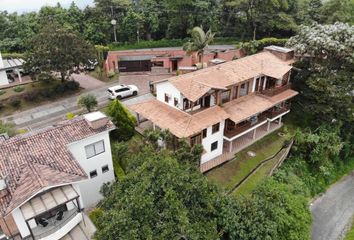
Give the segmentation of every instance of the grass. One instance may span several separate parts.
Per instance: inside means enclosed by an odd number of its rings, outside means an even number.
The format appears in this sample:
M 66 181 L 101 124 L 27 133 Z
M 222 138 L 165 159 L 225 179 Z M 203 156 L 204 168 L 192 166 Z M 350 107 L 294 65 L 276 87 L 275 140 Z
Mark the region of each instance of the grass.
M 219 185 L 229 190 L 243 179 L 253 169 L 263 160 L 275 154 L 282 147 L 284 142 L 287 138 L 278 136 L 278 132 L 282 130 L 278 130 L 266 136 L 250 146 L 235 155 L 235 159 L 230 161 L 219 167 L 207 173 L 206 175 L 209 180 L 214 182 Z M 247 153 L 248 151 L 252 151 L 256 153 L 256 157 L 250 157 Z M 259 177 L 257 176 L 254 181 L 257 182 L 256 179 Z M 265 171 L 265 169 L 259 172 Z
M 344 239 L 345 240 L 354 240 L 354 224 L 352 223 L 351 227 L 347 233 Z
M 107 75 L 104 71 L 102 75 L 101 75 L 95 70 L 96 71 L 91 71 L 88 73 L 90 76 L 95 78 L 101 81 L 106 82 L 110 82 L 117 81 L 119 78 L 119 74 L 116 73 L 113 77 L 107 77 Z
M 33 83 L 23 84 L 25 85 L 9 88 L 8 88 L 0 90 L 1 92 L 5 92 L 0 94 L 0 101 L 5 100 L 11 97 L 20 95 L 24 93 L 32 90 L 36 88 L 40 88 L 40 84 L 39 82 L 35 82 Z M 20 91 L 18 91 L 14 89 L 23 89 Z
M 279 159 L 280 158 L 276 157 L 275 158 L 267 162 L 263 165 L 247 179 L 247 181 L 242 184 L 237 190 L 232 193 L 232 195 L 245 195 L 249 194 L 266 178 L 269 174 L 272 169 Z

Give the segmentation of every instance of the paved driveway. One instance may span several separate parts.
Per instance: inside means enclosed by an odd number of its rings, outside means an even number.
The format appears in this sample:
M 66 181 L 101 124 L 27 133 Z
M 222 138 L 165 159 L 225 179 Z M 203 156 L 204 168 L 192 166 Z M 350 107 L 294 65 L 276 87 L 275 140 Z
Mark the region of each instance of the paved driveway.
M 311 210 L 313 219 L 312 234 L 312 240 L 336 240 L 340 238 L 347 225 L 350 224 L 352 217 L 354 213 L 354 174 L 352 173 L 341 180 L 328 189 L 325 194 L 321 197 L 315 200 L 311 206 Z
M 139 94 L 141 94 L 142 95 L 150 92 L 149 86 L 149 82 L 163 79 L 166 79 L 172 76 L 171 74 L 155 75 L 144 75 L 138 74 L 136 75 L 129 74 L 125 75 L 121 75 L 119 78 L 119 82 L 122 84 L 124 84 L 128 85 L 132 84 L 137 86 L 139 90 Z
M 74 78 L 75 81 L 79 82 L 81 87 L 87 90 L 90 90 L 99 88 L 105 85 L 105 83 L 89 75 L 87 75 L 83 73 L 79 74 L 74 74 L 70 75 Z

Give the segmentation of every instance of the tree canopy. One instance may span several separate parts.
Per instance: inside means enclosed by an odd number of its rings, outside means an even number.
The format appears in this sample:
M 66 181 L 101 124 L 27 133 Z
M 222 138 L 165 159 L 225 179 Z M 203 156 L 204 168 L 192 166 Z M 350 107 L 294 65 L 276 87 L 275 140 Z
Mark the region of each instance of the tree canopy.
M 41 29 L 39 33 L 32 37 L 29 50 L 26 54 L 26 64 L 28 69 L 34 69 L 39 68 L 43 71 L 48 72 L 59 72 L 63 82 L 68 76 L 70 71 L 72 71 L 74 67 L 77 67 L 81 64 L 86 64 L 93 56 L 94 51 L 92 46 L 86 41 L 69 29 L 61 26 L 56 23 L 49 23 Z

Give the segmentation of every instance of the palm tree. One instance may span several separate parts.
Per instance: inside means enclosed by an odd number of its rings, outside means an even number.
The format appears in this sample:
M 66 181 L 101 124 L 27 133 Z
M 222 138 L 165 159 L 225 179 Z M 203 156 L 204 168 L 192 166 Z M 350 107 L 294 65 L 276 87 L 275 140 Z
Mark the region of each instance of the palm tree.
M 192 40 L 184 44 L 183 48 L 187 53 L 189 55 L 195 52 L 197 53 L 199 60 L 199 64 L 200 62 L 203 69 L 203 61 L 204 51 L 213 40 L 215 34 L 211 32 L 210 28 L 206 33 L 205 33 L 201 27 L 194 27 L 191 32 Z

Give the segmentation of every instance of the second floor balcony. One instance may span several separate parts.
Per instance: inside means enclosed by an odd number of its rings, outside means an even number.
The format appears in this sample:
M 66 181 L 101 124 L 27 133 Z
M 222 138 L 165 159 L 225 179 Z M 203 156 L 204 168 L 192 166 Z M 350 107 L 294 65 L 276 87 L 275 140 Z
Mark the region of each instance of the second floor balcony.
M 281 93 L 289 89 L 291 89 L 291 85 L 289 82 L 288 84 L 278 87 L 274 86 L 273 88 L 263 90 L 259 93 L 270 97 L 271 97 Z

